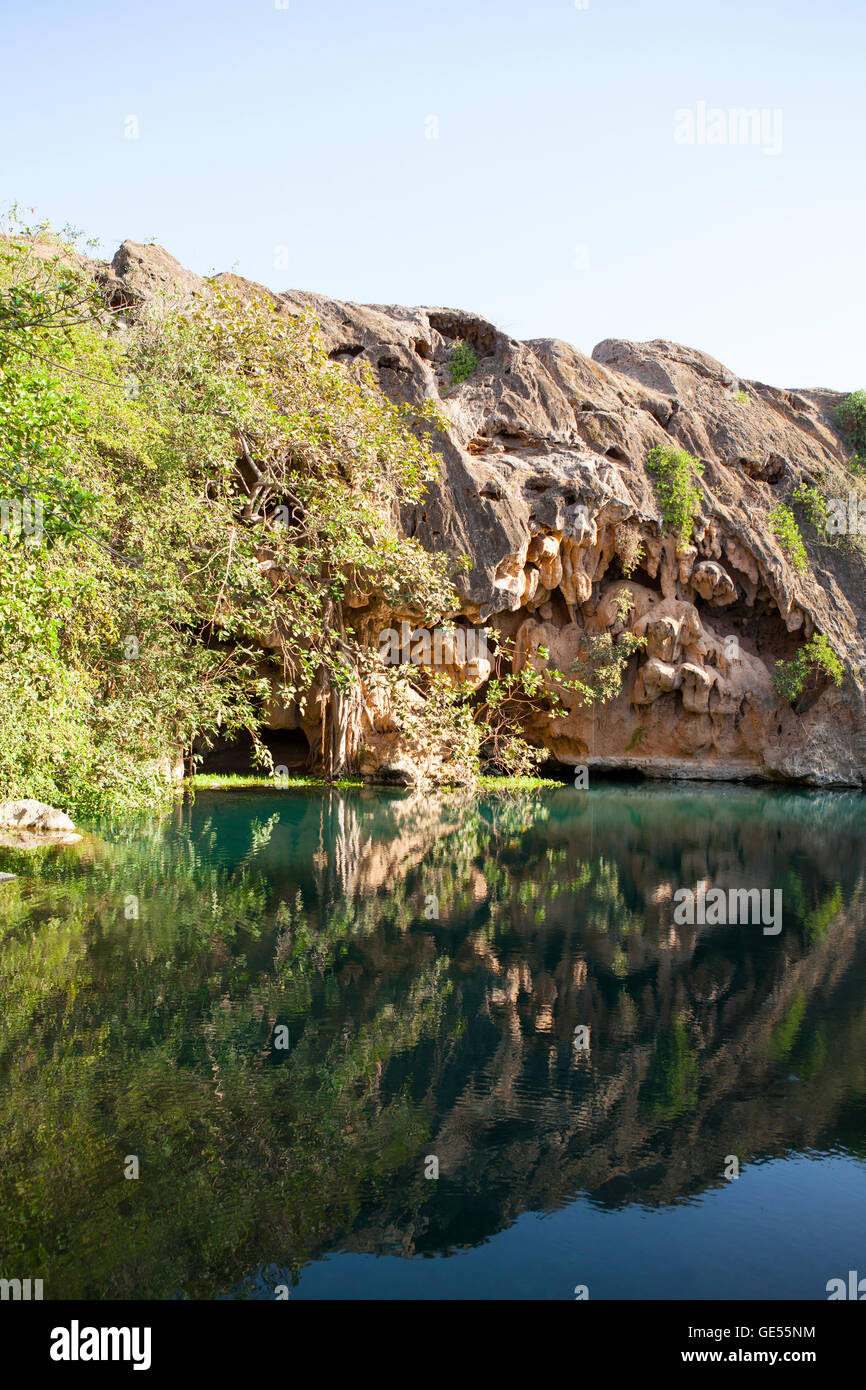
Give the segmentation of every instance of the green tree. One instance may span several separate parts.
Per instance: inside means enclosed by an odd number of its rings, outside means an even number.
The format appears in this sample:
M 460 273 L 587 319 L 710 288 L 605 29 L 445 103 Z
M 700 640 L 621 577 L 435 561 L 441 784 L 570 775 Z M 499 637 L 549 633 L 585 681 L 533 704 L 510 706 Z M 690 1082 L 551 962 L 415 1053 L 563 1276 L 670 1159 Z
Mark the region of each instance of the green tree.
M 108 309 L 72 248 L 41 231 L 8 237 L 0 254 L 0 487 L 7 508 L 42 508 L 41 536 L 5 528 L 0 537 L 0 795 L 33 795 L 78 810 L 160 803 L 171 795 L 166 765 L 204 740 L 249 731 L 260 762 L 269 763 L 257 732 L 273 672 L 287 701 L 318 700 L 326 730 L 326 771 L 343 772 L 347 755 L 339 739 L 370 654 L 346 598 L 362 593 L 434 618 L 454 602 L 444 558 L 429 555 L 400 529 L 400 508 L 421 498 L 438 465 L 429 437 L 441 424 L 430 405 L 417 411 L 390 404 L 367 373 L 356 377 L 330 360 L 311 318 L 288 319 L 267 296 L 242 302 L 218 285 L 185 311 L 158 304 L 137 312 L 130 327 Z

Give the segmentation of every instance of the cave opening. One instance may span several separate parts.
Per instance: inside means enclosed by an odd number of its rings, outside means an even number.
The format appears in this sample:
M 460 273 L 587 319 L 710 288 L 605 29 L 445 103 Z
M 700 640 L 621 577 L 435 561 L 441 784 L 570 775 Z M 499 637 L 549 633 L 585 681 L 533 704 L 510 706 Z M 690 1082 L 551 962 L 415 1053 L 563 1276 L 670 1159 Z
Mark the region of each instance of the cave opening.
M 612 583 L 627 582 L 637 584 L 661 596 L 662 591 L 658 574 L 653 578 L 644 566 L 638 562 L 627 576 L 623 570 L 623 563 L 621 557 L 615 553 L 612 557 L 604 573 L 603 578 L 605 588 Z
M 599 767 L 591 767 L 589 772 L 590 784 L 598 782 L 636 784 L 647 780 L 641 769 L 632 767 Z M 553 756 L 537 767 L 538 776 L 560 781 L 566 786 L 574 783 L 576 770 L 583 764 L 563 762 Z
M 713 606 L 696 594 L 691 598 L 705 626 L 722 638 L 732 635 L 743 641 L 773 669 L 776 660 L 790 661 L 803 642 L 802 631 L 789 632 L 773 599 L 759 599 L 750 607 L 743 597 L 731 604 L 723 606 Z
M 197 772 L 205 774 L 234 774 L 246 776 L 263 775 L 265 769 L 253 763 L 253 741 L 250 734 L 245 731 L 235 739 L 217 739 L 212 747 L 205 751 L 199 746 L 193 751 L 202 753 L 202 760 L 196 767 Z M 260 731 L 260 740 L 270 751 L 275 766 L 285 766 L 291 774 L 299 775 L 308 770 L 310 754 L 310 744 L 302 730 L 276 730 L 264 729 Z

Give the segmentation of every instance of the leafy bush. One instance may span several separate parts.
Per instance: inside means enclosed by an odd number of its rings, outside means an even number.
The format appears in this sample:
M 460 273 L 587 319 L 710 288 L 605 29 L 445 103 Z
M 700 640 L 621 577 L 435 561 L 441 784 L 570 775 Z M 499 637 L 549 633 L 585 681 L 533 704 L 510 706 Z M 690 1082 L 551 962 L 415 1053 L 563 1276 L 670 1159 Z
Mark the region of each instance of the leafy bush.
M 445 563 L 399 532 L 399 507 L 420 499 L 437 466 L 426 431 L 440 423 L 431 408 L 396 407 L 378 391 L 369 372 L 358 378 L 330 359 L 311 318 L 287 319 L 265 298 L 240 301 L 216 286 L 184 313 L 165 303 L 135 312 L 131 326 L 120 324 L 63 242 L 50 243 L 43 227 L 35 238 L 20 229 L 0 244 L 0 492 L 8 503 L 43 505 L 43 543 L 6 531 L 0 539 L 0 796 L 33 796 L 85 813 L 154 804 L 171 797 L 166 766 L 204 742 L 249 731 L 262 764 L 270 759 L 258 736 L 263 704 L 269 698 L 268 659 L 288 703 L 316 698 L 324 711 L 326 757 L 342 744 L 330 735 L 348 707 L 368 652 L 354 630 L 345 591 L 373 591 L 434 619 L 454 603 Z
M 803 508 L 809 520 L 824 540 L 827 540 L 827 525 L 829 517 L 829 511 L 826 499 L 816 487 L 800 483 L 793 493 L 793 501 Z
M 496 632 L 493 656 L 493 672 L 476 699 L 467 686 L 463 697 L 473 705 L 473 714 L 480 736 L 480 754 L 484 765 L 497 772 L 517 777 L 528 777 L 547 756 L 546 750 L 529 743 L 523 733 L 529 719 L 565 713 L 565 709 L 557 689 L 549 683 L 552 676 L 561 682 L 565 679 L 558 671 L 544 665 L 549 659 L 549 650 L 541 645 L 535 653 L 538 664 L 529 661 L 515 671 L 515 640 Z
M 626 630 L 614 639 L 609 631 L 588 638 L 580 657 L 573 664 L 571 669 L 575 677 L 574 686 L 585 704 L 605 703 L 615 698 L 621 691 L 623 674 L 630 657 L 646 644 L 646 639 Z M 624 616 L 622 608 L 619 613 Z
M 678 535 L 681 547 L 690 543 L 695 518 L 699 510 L 702 494 L 696 481 L 704 472 L 704 463 L 682 449 L 659 445 L 650 450 L 647 460 L 647 467 L 655 482 L 655 486 L 666 528 Z
M 851 460 L 852 469 L 859 474 L 866 470 L 866 390 L 860 389 L 850 394 L 836 409 L 835 414 L 838 424 L 851 441 L 855 454 Z
M 449 369 L 452 383 L 456 385 L 468 379 L 476 370 L 478 363 L 478 356 L 471 347 L 462 341 L 458 341 L 452 351 L 449 363 Z
M 416 669 L 410 678 L 406 673 L 408 668 L 403 665 L 383 673 L 388 685 L 393 715 L 406 741 L 420 784 L 432 779 L 439 782 L 443 770 L 455 784 L 472 782 L 477 774 L 483 733 L 473 716 L 472 691 L 468 684 L 456 683 L 441 671 Z
M 824 634 L 815 634 L 810 641 L 799 650 L 791 662 L 777 661 L 773 684 L 778 694 L 793 703 L 801 695 L 807 680 L 812 676 L 822 673 L 840 687 L 844 676 L 844 666 Z
M 783 551 L 789 559 L 793 568 L 799 573 L 804 573 L 808 567 L 808 556 L 793 512 L 787 504 L 780 504 L 769 513 L 770 525 Z

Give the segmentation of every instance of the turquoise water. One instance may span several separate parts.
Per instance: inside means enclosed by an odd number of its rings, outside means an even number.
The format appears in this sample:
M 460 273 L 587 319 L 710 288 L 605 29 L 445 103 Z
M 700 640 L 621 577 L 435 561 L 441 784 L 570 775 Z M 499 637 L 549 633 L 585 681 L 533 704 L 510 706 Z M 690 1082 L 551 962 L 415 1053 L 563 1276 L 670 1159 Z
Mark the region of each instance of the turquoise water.
M 43 1278 L 46 1298 L 257 1298 L 490 1298 L 572 1299 L 582 1285 L 592 1298 L 826 1298 L 827 1280 L 866 1270 L 866 930 L 863 855 L 866 803 L 859 795 L 611 784 L 497 797 L 374 791 L 201 794 L 167 821 L 93 825 L 79 845 L 31 853 L 0 847 L 0 868 L 20 877 L 0 886 L 0 1133 L 0 1276 Z M 699 884 L 782 891 L 781 931 L 767 935 L 760 924 L 677 925 L 675 892 Z

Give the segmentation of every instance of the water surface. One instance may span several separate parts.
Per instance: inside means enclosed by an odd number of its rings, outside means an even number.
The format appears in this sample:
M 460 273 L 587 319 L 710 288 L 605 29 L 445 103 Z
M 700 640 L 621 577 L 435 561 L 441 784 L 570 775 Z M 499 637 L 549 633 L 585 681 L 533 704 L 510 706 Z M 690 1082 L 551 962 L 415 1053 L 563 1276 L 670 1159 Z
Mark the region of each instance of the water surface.
M 272 1297 L 284 1285 L 294 1298 L 573 1298 L 582 1284 L 593 1298 L 825 1298 L 827 1280 L 866 1269 L 866 913 L 864 909 L 864 797 L 718 787 L 610 785 L 487 798 L 377 791 L 204 794 L 166 821 L 95 825 L 79 846 L 28 853 L 0 848 L 0 868 L 21 876 L 0 886 L 0 1276 L 43 1278 L 46 1298 Z M 673 894 L 699 883 L 783 891 L 783 929 L 772 937 L 753 924 L 676 926 Z

